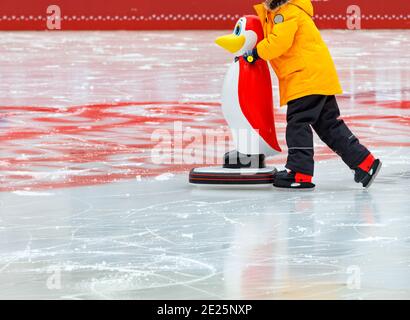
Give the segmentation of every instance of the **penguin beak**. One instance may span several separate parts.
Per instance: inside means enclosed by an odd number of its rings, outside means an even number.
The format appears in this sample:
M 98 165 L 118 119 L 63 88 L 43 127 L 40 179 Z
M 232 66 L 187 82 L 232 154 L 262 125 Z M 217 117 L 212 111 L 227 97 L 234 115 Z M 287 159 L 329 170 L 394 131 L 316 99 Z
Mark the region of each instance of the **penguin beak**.
M 218 45 L 233 54 L 239 51 L 244 45 L 246 41 L 246 39 L 244 35 L 239 36 L 232 34 L 224 36 L 223 36 L 216 39 L 215 42 Z

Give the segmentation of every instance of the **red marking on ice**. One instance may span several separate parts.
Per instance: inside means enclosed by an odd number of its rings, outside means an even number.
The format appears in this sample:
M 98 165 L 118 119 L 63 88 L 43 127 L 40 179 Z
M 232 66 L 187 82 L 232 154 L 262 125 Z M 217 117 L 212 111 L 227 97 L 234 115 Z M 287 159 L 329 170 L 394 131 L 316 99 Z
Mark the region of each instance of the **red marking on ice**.
M 16 180 L 20 180 L 25 179 L 23 180 L 33 179 L 33 176 L 27 175 L 9 175 L 5 177 L 7 179 L 5 180 L 11 179 Z
M 383 102 L 377 101 L 363 101 L 362 104 L 373 105 L 379 107 L 393 109 L 410 109 L 410 101 L 387 101 Z
M 387 115 L 386 115 L 356 115 L 352 116 L 347 116 L 341 117 L 345 120 L 348 121 L 352 124 L 359 121 L 371 121 L 386 120 L 392 123 L 405 124 L 410 124 L 410 116 Z
M 29 190 L 37 190 L 98 185 L 141 177 L 150 178 L 169 172 L 186 172 L 199 165 L 154 164 L 151 159 L 151 149 L 157 144 L 151 140 L 151 134 L 157 129 L 166 129 L 172 133 L 175 120 L 183 123 L 184 127 L 203 130 L 210 128 L 215 129 L 225 126 L 219 103 L 210 102 L 125 102 L 56 108 L 41 106 L 0 106 L 0 142 L 2 147 L 0 155 L 0 191 Z M 409 132 L 409 116 L 371 114 L 344 117 L 357 135 L 370 147 L 410 147 L 410 143 L 405 139 Z M 284 113 L 277 113 L 276 117 L 278 133 L 281 138 L 280 144 L 284 147 L 285 117 Z M 316 153 L 315 160 L 328 160 L 338 157 L 326 147 L 318 147 Z M 281 167 L 286 160 L 286 149 L 281 154 L 268 162 Z M 393 131 L 398 135 L 404 137 L 402 141 L 389 141 L 383 133 Z M 377 107 L 392 108 L 391 102 L 376 102 Z M 408 102 L 404 101 L 399 104 L 401 109 L 408 109 Z M 374 130 L 381 134 L 374 138 Z M 39 176 L 38 173 L 48 173 Z M 184 142 L 182 147 L 189 144 Z

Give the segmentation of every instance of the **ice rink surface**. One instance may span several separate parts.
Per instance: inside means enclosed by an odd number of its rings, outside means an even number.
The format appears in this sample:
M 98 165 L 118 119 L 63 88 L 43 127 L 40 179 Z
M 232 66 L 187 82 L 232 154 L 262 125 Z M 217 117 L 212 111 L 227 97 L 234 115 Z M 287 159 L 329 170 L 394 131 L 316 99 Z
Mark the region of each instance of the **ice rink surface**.
M 345 92 L 339 99 L 343 117 L 357 135 L 384 163 L 380 176 L 368 192 L 354 183 L 351 171 L 320 141 L 316 140 L 316 190 L 312 192 L 289 192 L 272 189 L 206 189 L 188 186 L 187 173 L 195 164 L 159 163 L 152 152 L 158 142 L 152 138 L 157 129 L 173 132 L 176 126 L 204 130 L 224 127 L 219 103 L 223 77 L 232 58 L 213 44 L 213 39 L 225 32 L 88 32 L 0 33 L 0 298 L 129 299 L 339 299 L 410 298 L 410 126 L 410 31 L 395 31 L 324 31 L 323 35 L 335 59 Z M 284 147 L 285 109 L 276 106 L 280 143 Z M 269 162 L 281 169 L 286 158 L 285 153 Z

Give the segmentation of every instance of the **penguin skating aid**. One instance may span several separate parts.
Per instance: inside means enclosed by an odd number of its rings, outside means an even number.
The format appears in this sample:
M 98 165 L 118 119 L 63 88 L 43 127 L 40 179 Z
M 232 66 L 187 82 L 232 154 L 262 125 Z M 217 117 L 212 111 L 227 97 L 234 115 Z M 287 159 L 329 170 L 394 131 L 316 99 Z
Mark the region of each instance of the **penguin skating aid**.
M 254 49 L 264 36 L 260 19 L 255 16 L 245 16 L 238 21 L 232 34 L 218 38 L 215 43 L 234 54 L 236 58 L 229 68 L 224 81 L 222 96 L 222 109 L 224 117 L 232 133 L 235 150 L 225 154 L 223 168 L 195 168 L 190 172 L 189 181 L 194 184 L 231 185 L 251 185 L 272 184 L 276 173 L 276 168 L 267 168 L 265 164 L 265 157 L 274 155 L 282 151 L 277 140 L 273 104 L 271 76 L 267 62 L 245 54 Z

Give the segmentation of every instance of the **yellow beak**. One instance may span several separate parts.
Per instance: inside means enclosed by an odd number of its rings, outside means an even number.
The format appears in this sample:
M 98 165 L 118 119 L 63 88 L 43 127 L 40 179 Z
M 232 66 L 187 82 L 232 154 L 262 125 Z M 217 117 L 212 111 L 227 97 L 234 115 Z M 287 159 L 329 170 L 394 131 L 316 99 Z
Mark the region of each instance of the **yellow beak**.
M 221 47 L 232 53 L 235 53 L 239 51 L 244 45 L 246 41 L 246 40 L 245 36 L 241 35 L 242 36 L 237 36 L 233 34 L 223 36 L 216 39 L 215 43 Z

